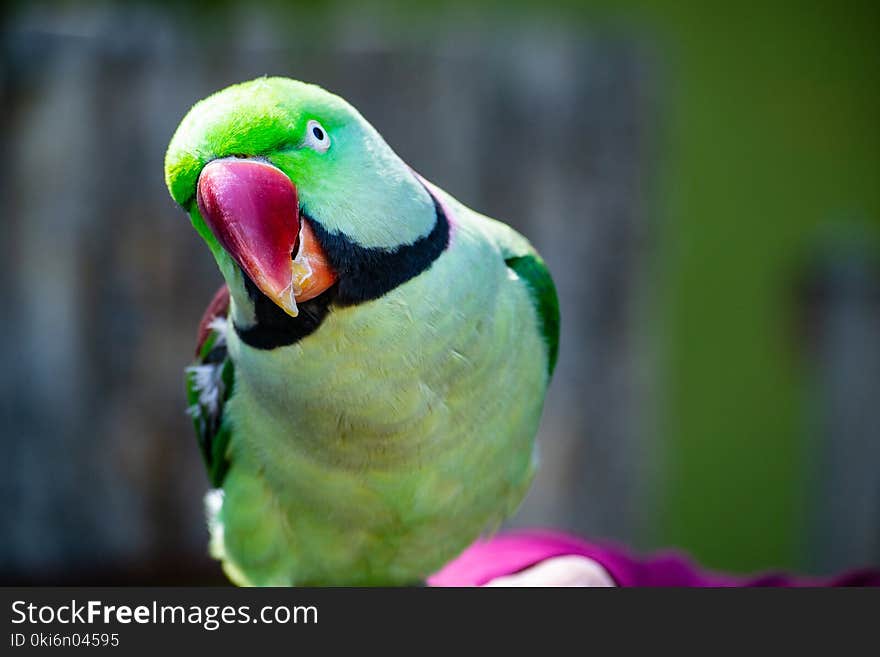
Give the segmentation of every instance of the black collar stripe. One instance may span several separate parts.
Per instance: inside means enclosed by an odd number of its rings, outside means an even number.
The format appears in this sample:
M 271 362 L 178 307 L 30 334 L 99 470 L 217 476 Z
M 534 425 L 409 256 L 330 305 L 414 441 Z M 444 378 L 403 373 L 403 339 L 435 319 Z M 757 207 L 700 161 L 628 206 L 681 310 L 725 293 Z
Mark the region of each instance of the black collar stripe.
M 332 233 L 305 215 L 338 277 L 337 283 L 318 297 L 299 304 L 299 317 L 290 317 L 256 287 L 247 275 L 243 273 L 247 291 L 255 306 L 256 323 L 246 328 L 235 326 L 236 331 L 245 344 L 258 349 L 270 349 L 295 343 L 315 331 L 333 306 L 350 306 L 376 299 L 427 270 L 448 246 L 450 230 L 448 219 L 442 205 L 433 193 L 425 186 L 434 204 L 436 220 L 430 233 L 411 244 L 392 249 L 359 246 L 341 233 Z

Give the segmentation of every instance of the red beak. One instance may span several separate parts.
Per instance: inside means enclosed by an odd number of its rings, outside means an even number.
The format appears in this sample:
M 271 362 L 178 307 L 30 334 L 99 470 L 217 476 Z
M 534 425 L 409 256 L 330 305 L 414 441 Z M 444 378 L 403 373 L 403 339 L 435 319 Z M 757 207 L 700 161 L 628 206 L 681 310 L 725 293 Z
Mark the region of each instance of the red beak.
M 292 317 L 298 314 L 296 303 L 318 295 L 333 284 L 335 277 L 324 254 L 309 228 L 300 219 L 296 187 L 285 173 L 268 163 L 251 159 L 230 158 L 213 161 L 206 165 L 200 175 L 197 188 L 198 207 L 207 224 L 222 246 L 260 290 Z

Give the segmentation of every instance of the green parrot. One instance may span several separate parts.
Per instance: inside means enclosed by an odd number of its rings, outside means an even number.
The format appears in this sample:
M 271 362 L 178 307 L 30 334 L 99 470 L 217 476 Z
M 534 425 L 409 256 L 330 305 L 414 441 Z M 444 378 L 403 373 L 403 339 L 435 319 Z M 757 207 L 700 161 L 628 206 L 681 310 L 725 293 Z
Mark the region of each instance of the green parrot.
M 317 86 L 281 77 L 263 78 L 229 87 L 196 104 L 183 119 L 166 150 L 165 179 L 171 194 L 209 247 L 226 282 L 202 319 L 196 363 L 187 370 L 188 401 L 213 489 L 206 497 L 212 552 L 233 582 L 242 585 L 417 585 L 517 509 L 536 471 L 535 440 L 548 383 L 557 357 L 559 314 L 556 292 L 545 264 L 526 239 L 504 224 L 474 212 L 412 171 L 352 105 Z

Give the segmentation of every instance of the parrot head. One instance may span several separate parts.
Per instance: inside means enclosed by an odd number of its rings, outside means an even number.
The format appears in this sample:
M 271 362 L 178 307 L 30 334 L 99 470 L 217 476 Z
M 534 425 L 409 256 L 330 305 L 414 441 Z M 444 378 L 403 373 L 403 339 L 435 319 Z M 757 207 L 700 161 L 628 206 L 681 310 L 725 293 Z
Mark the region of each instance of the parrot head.
M 229 288 L 238 329 L 261 323 L 265 343 L 267 327 L 283 334 L 285 327 L 300 335 L 312 331 L 330 301 L 344 305 L 375 299 L 426 268 L 447 245 L 448 227 L 440 206 L 418 176 L 390 148 L 375 129 L 346 101 L 316 86 L 284 78 L 261 78 L 227 88 L 196 104 L 181 122 L 167 150 L 165 165 L 166 183 L 173 199 L 187 211 L 194 226 L 211 249 Z M 284 339 L 269 335 L 270 346 Z

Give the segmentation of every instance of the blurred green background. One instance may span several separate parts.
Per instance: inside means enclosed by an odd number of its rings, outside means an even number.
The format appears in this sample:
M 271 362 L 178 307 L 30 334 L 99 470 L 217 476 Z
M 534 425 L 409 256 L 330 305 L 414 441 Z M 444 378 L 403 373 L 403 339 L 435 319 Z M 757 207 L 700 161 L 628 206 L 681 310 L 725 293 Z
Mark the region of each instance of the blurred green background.
M 7 582 L 219 582 L 219 571 L 206 557 L 200 497 L 207 485 L 185 416 L 181 382 L 199 314 L 220 280 L 208 255 L 162 187 L 162 154 L 174 128 L 191 103 L 225 85 L 264 74 L 282 74 L 318 83 L 352 101 L 412 166 L 470 206 L 517 226 L 541 249 L 559 284 L 564 322 L 560 366 L 548 399 L 540 440 L 545 463 L 515 525 L 549 525 L 646 549 L 681 548 L 709 567 L 740 572 L 779 568 L 817 573 L 880 562 L 880 14 L 877 3 L 771 2 L 726 7 L 640 2 L 347 3 L 14 3 L 5 5 L 2 36 L 2 241 L 0 406 L 3 444 L 0 574 Z
M 771 565 L 808 568 L 822 558 L 809 548 L 820 497 L 836 494 L 819 486 L 826 458 L 819 440 L 838 438 L 812 432 L 814 396 L 814 381 L 829 364 L 811 359 L 800 322 L 817 323 L 821 318 L 802 314 L 811 299 L 797 296 L 814 267 L 847 266 L 836 257 L 874 260 L 880 205 L 880 13 L 876 4 L 792 3 L 768 2 L 753 8 L 744 3 L 726 8 L 674 9 L 672 5 L 649 13 L 649 24 L 657 25 L 668 55 L 668 123 L 664 136 L 665 153 L 656 190 L 667 230 L 659 231 L 657 320 L 665 361 L 661 376 L 663 395 L 663 446 L 670 466 L 661 490 L 665 500 L 657 529 L 664 542 L 688 546 L 707 564 L 742 570 Z M 863 516 L 852 507 L 850 522 L 869 522 L 874 562 L 879 558 L 877 476 L 864 492 L 875 505 Z M 876 377 L 858 415 L 867 440 L 880 441 L 880 417 L 869 407 L 880 400 Z M 866 264 L 864 300 L 876 304 L 876 268 Z M 880 471 L 876 446 L 851 452 L 852 463 L 868 457 L 871 471 Z M 876 367 L 876 331 L 855 350 L 866 349 L 864 367 Z

